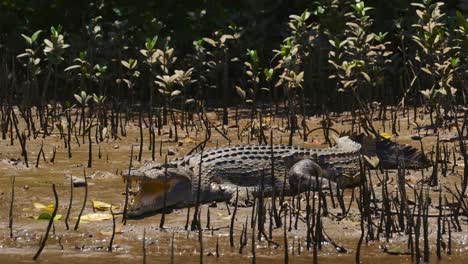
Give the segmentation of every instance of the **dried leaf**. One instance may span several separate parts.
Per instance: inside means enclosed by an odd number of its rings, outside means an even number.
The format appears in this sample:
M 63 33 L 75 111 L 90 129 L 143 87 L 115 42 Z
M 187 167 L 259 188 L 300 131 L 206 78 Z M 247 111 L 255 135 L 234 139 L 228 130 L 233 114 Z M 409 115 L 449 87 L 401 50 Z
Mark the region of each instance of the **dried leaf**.
M 112 214 L 108 213 L 89 213 L 91 214 L 86 214 L 81 217 L 81 220 L 90 221 L 99 221 L 108 220 L 112 219 Z
M 39 203 L 33 203 L 34 208 L 38 209 L 52 212 L 54 209 L 54 205 L 52 204 L 47 205 L 47 206 L 43 204 Z
M 124 223 L 121 223 L 117 225 L 115 229 L 115 234 L 122 234 L 123 232 L 122 230 L 124 225 L 122 224 Z M 106 236 L 110 236 L 112 235 L 112 231 L 100 231 L 99 233 L 102 235 Z
M 191 137 L 187 137 L 184 139 L 184 143 L 193 143 L 194 141 Z
M 117 210 L 121 207 L 118 205 L 113 205 L 104 202 L 93 200 L 92 202 L 94 210 L 105 211 L 110 210 L 112 205 L 112 211 L 113 210 Z
M 382 133 L 379 134 L 380 136 L 381 137 L 385 139 L 391 140 L 390 139 L 392 138 L 392 135 L 391 134 L 382 132 Z

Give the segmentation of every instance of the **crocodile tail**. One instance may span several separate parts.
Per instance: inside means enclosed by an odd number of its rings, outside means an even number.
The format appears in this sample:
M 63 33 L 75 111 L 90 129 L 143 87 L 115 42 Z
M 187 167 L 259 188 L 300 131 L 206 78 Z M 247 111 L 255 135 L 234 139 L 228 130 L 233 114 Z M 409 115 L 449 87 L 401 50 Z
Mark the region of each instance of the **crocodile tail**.
M 397 169 L 399 163 L 406 167 L 415 169 L 427 167 L 430 163 L 427 158 L 422 152 L 415 148 L 407 145 L 402 145 L 390 140 L 381 138 L 377 139 L 363 134 L 352 133 L 349 131 L 342 133 L 339 135 L 341 136 L 349 135 L 352 140 L 362 144 L 361 153 L 368 156 L 378 156 L 382 168 L 391 169 Z
M 343 150 L 347 152 L 356 152 L 360 151 L 362 145 L 350 139 L 349 136 L 337 137 L 339 136 L 333 136 L 336 143 L 336 148 Z

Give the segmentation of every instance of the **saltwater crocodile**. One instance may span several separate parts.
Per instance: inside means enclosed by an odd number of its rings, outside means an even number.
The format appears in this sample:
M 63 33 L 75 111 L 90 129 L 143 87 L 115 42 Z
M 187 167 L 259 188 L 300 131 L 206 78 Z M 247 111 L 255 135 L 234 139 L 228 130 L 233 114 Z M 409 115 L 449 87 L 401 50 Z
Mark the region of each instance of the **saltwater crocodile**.
M 326 149 L 311 149 L 300 147 L 284 145 L 248 145 L 211 149 L 183 157 L 164 164 L 149 163 L 132 171 L 124 177 L 132 183 L 137 183 L 138 189 L 129 205 L 128 216 L 138 216 L 146 213 L 158 211 L 164 207 L 182 207 L 194 204 L 197 199 L 202 203 L 227 200 L 233 203 L 238 196 L 238 203 L 243 204 L 247 203 L 250 197 L 255 196 L 263 179 L 264 185 L 264 194 L 269 195 L 274 190 L 288 194 L 297 193 L 321 186 L 325 188 L 337 184 L 343 187 L 354 185 L 358 182 L 359 165 L 361 145 L 346 137 L 335 138 L 336 146 Z

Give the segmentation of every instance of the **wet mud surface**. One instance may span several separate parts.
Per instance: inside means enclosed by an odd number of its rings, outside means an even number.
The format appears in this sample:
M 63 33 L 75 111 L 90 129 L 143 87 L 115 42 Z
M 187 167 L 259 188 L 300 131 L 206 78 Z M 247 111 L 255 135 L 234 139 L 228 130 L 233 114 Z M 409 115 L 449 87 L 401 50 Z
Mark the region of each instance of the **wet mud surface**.
M 58 214 L 63 215 L 60 220 L 55 221 L 45 248 L 38 262 L 43 263 L 110 263 L 133 263 L 143 261 L 143 234 L 146 233 L 146 256 L 148 263 L 169 263 L 171 259 L 171 240 L 174 236 L 174 262 L 179 263 L 198 263 L 200 258 L 199 232 L 184 230 L 188 208 L 177 209 L 166 215 L 165 229 L 159 229 L 161 214 L 128 220 L 125 226 L 121 225 L 122 215 L 116 215 L 116 229 L 122 232 L 115 234 L 112 253 L 108 249 L 113 224 L 111 220 L 81 222 L 77 231 L 73 229 L 84 198 L 84 187 L 74 188 L 73 204 L 69 221 L 71 230 L 66 230 L 64 220 L 68 206 L 70 191 L 70 175 L 82 178 L 85 168 L 88 178 L 88 196 L 84 214 L 93 213 L 92 200 L 123 206 L 125 185 L 120 175 L 128 169 L 131 145 L 137 154 L 139 143 L 138 122 L 130 122 L 127 128 L 128 135 L 120 140 L 110 140 L 100 143 L 101 158 L 98 158 L 99 145 L 93 144 L 93 168 L 86 168 L 88 157 L 88 145 L 72 143 L 73 156 L 70 160 L 59 134 L 55 133 L 43 139 L 39 137 L 26 143 L 30 160 L 29 169 L 22 162 L 20 146 L 17 140 L 12 147 L 9 140 L 0 140 L 0 263 L 31 262 L 49 221 L 30 218 L 46 211 L 34 207 L 33 202 L 48 205 L 54 203 L 51 185 L 56 184 L 59 199 Z M 253 261 L 251 239 L 253 230 L 250 226 L 252 208 L 239 208 L 235 219 L 234 240 L 235 247 L 231 248 L 229 242 L 229 227 L 231 219 L 224 203 L 217 203 L 215 208 L 206 204 L 201 207 L 201 219 L 203 247 L 203 261 L 209 263 L 245 263 Z M 322 217 L 324 231 L 333 242 L 346 249 L 347 253 L 339 253 L 331 243 L 324 243 L 318 253 L 319 262 L 354 263 L 357 244 L 361 233 L 359 211 L 354 202 L 349 215 L 340 221 L 330 215 Z M 394 235 L 387 242 L 382 234 L 379 240 L 364 242 L 361 249 L 361 262 L 366 263 L 386 263 L 411 262 L 411 255 L 393 255 L 383 252 L 383 248 L 401 248 L 402 253 L 406 248 L 408 236 L 403 233 Z M 306 250 L 306 225 L 299 219 L 296 230 L 294 217 L 288 233 L 288 259 L 293 263 L 311 263 L 313 250 Z M 283 228 L 275 228 L 273 232 L 273 239 L 279 247 L 264 240 L 255 242 L 255 255 L 257 263 L 284 263 L 284 247 Z M 180 143 L 170 140 L 167 126 L 162 136 L 157 136 L 157 145 L 162 140 L 162 152 L 166 154 L 168 149 L 176 153 L 168 159 L 182 156 L 198 144 L 204 137 L 203 132 L 190 131 L 190 140 L 184 140 L 185 132 L 179 131 Z M 468 256 L 468 245 L 467 218 L 462 216 L 462 231 L 452 231 L 452 255 L 443 254 L 441 263 L 465 263 Z M 295 143 L 306 147 L 325 148 L 322 130 L 312 133 L 306 144 L 297 136 Z M 442 185 L 451 186 L 459 184 L 463 169 L 461 160 L 453 173 L 441 178 Z M 431 216 L 429 232 L 431 252 L 431 262 L 436 262 L 435 249 L 437 218 Z M 12 176 L 15 176 L 15 197 L 13 205 L 13 238 L 10 238 L 9 221 Z M 407 143 L 419 148 L 419 142 L 411 140 L 410 136 L 416 131 L 402 129 L 400 136 L 393 139 L 400 143 Z M 281 121 L 276 119 L 274 143 L 286 143 L 288 134 L 281 126 Z M 225 146 L 229 143 L 215 131 L 206 147 Z M 248 243 L 239 255 L 239 238 L 247 219 Z M 415 185 L 421 178 L 421 171 L 408 170 L 407 183 Z M 232 145 L 243 144 L 237 138 L 237 128 L 229 128 L 228 133 Z M 148 148 L 148 134 L 145 130 L 143 160 L 151 160 L 151 152 Z M 427 150 L 435 144 L 436 136 L 430 134 L 422 140 Z M 36 157 L 43 142 L 46 161 L 40 156 L 39 168 L 35 167 Z M 350 121 L 338 122 L 334 128 L 338 130 L 350 130 Z M 309 118 L 309 127 L 317 127 L 321 119 Z M 373 184 L 378 196 L 380 188 L 373 171 Z M 329 212 L 335 215 L 342 211 L 338 207 L 334 208 L 329 204 Z M 428 192 L 436 202 L 438 192 L 436 188 Z M 57 150 L 54 164 L 50 162 L 54 145 Z M 449 138 L 455 135 L 453 131 L 447 131 L 440 135 Z M 351 197 L 351 190 L 346 190 L 345 197 L 346 205 Z M 160 155 L 158 145 L 157 160 L 161 163 L 165 157 Z M 437 214 L 438 210 L 432 205 L 428 213 Z M 396 188 L 396 180 L 392 180 L 388 188 Z M 216 241 L 219 241 L 219 257 L 216 257 Z M 395 178 L 396 172 L 390 171 L 389 176 L 391 180 Z M 292 197 L 285 197 L 286 202 L 292 205 Z M 211 224 L 207 228 L 208 207 Z M 303 195 L 301 205 L 303 211 L 305 202 Z M 213 122 L 218 121 L 212 112 Z M 134 166 L 141 164 L 134 159 Z M 424 172 L 426 176 L 431 174 L 429 170 Z M 269 222 L 268 217 L 266 223 L 267 231 Z M 189 218 L 193 217 L 193 207 Z M 457 143 L 448 143 L 452 146 Z M 269 135 L 269 130 L 264 134 Z

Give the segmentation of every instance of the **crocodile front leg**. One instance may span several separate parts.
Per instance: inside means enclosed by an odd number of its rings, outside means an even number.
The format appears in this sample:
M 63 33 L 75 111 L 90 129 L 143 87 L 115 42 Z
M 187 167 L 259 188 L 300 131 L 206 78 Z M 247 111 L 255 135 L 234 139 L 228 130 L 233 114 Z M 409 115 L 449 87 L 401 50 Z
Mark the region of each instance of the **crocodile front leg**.
M 253 199 L 255 199 L 254 195 L 257 190 L 257 187 L 249 186 L 238 186 L 234 184 L 228 183 L 222 183 L 224 184 L 219 184 L 219 187 L 222 191 L 224 195 L 226 201 L 229 201 L 229 205 L 230 204 L 234 206 L 236 203 L 236 198 L 237 200 L 237 205 L 240 207 L 245 207 L 249 206 L 253 204 Z
M 337 185 L 326 178 L 326 173 L 317 163 L 310 159 L 304 159 L 295 163 L 290 169 L 288 173 L 288 177 L 291 190 L 293 193 L 297 193 L 304 192 L 308 190 L 316 190 L 320 187 L 323 189 L 327 189 L 330 187 L 334 187 Z

